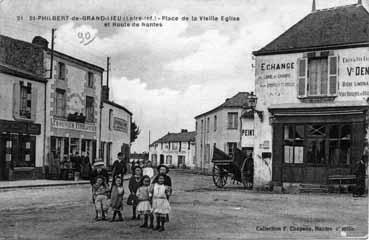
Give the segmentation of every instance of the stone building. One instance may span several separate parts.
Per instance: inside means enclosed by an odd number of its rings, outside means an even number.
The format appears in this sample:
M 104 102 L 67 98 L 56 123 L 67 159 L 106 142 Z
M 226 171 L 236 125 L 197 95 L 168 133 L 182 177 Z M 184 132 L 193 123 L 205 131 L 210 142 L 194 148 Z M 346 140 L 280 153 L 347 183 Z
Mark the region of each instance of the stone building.
M 248 112 L 251 110 L 250 104 L 255 98 L 254 92 L 239 92 L 234 96 L 225 100 L 225 102 L 217 107 L 209 111 L 195 117 L 196 123 L 196 168 L 199 170 L 211 172 L 213 167 L 212 161 L 213 149 L 216 147 L 228 154 L 231 155 L 235 148 L 252 151 L 253 145 L 254 130 L 253 123 L 253 114 Z
M 76 154 L 80 154 L 88 155 L 90 161 L 94 161 L 98 155 L 98 149 L 100 138 L 100 109 L 103 74 L 104 69 L 100 67 L 60 52 L 54 50 L 53 57 L 53 70 L 51 78 L 48 80 L 46 94 L 47 103 L 46 108 L 46 147 L 47 165 L 62 164 L 69 161 L 71 156 Z M 45 66 L 50 66 L 51 51 L 47 46 L 47 40 L 36 42 L 34 38 L 35 44 L 42 45 L 45 50 L 45 55 L 44 62 Z
M 44 146 L 45 132 L 45 92 L 46 80 L 44 77 L 44 67 L 42 63 L 43 57 L 43 49 L 30 43 L 13 39 L 5 36 L 0 35 L 0 180 L 30 179 L 42 176 L 45 159 L 43 153 L 45 150 Z
M 189 132 L 185 129 L 182 129 L 180 133 L 169 133 L 155 141 L 150 145 L 149 159 L 155 167 L 156 165 L 162 164 L 173 167 L 186 167 L 193 168 L 195 165 L 195 132 Z
M 262 112 L 263 118 L 255 116 L 255 126 L 254 163 L 255 169 L 254 184 L 259 187 L 271 183 L 278 188 L 302 187 L 306 184 L 326 185 L 330 183 L 332 179 L 339 178 L 350 180 L 356 163 L 362 156 L 365 138 L 369 139 L 367 133 L 369 84 L 369 12 L 360 2 L 357 4 L 317 10 L 315 6 L 309 14 L 277 38 L 259 50 L 254 52 L 256 59 L 255 83 L 257 100 L 256 109 Z

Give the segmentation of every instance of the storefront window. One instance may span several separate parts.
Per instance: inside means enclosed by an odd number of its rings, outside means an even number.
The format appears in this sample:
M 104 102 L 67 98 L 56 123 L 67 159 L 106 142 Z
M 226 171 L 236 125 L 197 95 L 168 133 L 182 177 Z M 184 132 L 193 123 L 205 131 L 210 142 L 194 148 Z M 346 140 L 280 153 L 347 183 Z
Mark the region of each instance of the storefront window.
M 351 124 L 315 124 L 301 125 L 289 124 L 284 126 L 284 163 L 296 163 L 321 164 L 328 164 L 332 166 L 347 165 L 351 164 Z M 306 127 L 306 134 L 304 130 Z
M 284 128 L 284 162 L 287 163 L 303 163 L 303 159 L 304 147 L 303 143 L 304 135 L 304 125 L 286 125 Z

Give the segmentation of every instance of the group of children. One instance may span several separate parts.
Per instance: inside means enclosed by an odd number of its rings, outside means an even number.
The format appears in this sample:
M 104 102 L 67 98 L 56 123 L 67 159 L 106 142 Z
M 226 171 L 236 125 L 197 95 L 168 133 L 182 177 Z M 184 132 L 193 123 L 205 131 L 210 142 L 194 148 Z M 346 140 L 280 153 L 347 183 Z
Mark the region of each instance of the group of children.
M 161 165 L 158 168 L 158 175 L 154 177 L 153 175 L 153 171 L 149 171 L 150 175 L 143 175 L 143 170 L 140 166 L 136 166 L 133 170 L 133 174 L 129 181 L 129 188 L 130 194 L 127 200 L 127 205 L 132 205 L 132 219 L 140 219 L 141 215 L 143 218 L 143 223 L 140 227 L 144 228 L 146 227 L 160 231 L 164 231 L 164 226 L 165 222 L 169 221 L 169 214 L 171 210 L 169 200 L 172 190 L 172 185 L 170 177 L 166 174 L 170 171 L 167 166 Z M 93 200 L 95 205 L 96 215 L 96 220 L 106 220 L 109 206 L 113 209 L 113 216 L 111 220 L 113 222 L 118 215 L 118 221 L 123 221 L 122 213 L 123 207 L 123 197 L 124 193 L 123 184 L 123 179 L 119 176 L 114 178 L 112 187 L 110 190 L 108 185 L 101 176 L 97 176 L 96 182 L 93 186 Z M 156 221 L 156 225 L 154 229 L 154 216 Z

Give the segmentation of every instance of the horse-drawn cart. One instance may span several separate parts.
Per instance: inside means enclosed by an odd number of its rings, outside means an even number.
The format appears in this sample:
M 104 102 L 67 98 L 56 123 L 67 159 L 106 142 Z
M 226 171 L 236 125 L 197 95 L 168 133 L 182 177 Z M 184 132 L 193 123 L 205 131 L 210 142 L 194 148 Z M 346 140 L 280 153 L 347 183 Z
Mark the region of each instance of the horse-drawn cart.
M 253 159 L 250 157 L 248 158 L 245 153 L 238 149 L 235 150 L 231 157 L 230 156 L 214 146 L 213 158 L 212 161 L 214 165 L 212 175 L 214 184 L 218 187 L 221 188 L 225 186 L 228 180 L 228 179 L 233 182 L 242 183 L 246 189 L 252 189 L 253 185 Z

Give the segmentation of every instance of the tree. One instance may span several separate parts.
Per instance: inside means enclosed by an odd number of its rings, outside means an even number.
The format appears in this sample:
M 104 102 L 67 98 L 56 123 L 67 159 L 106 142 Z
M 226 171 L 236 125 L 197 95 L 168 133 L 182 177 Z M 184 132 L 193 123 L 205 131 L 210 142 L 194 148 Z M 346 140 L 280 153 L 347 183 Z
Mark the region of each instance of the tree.
M 140 133 L 141 131 L 137 125 L 133 120 L 131 123 L 130 141 L 131 143 L 135 141 Z

